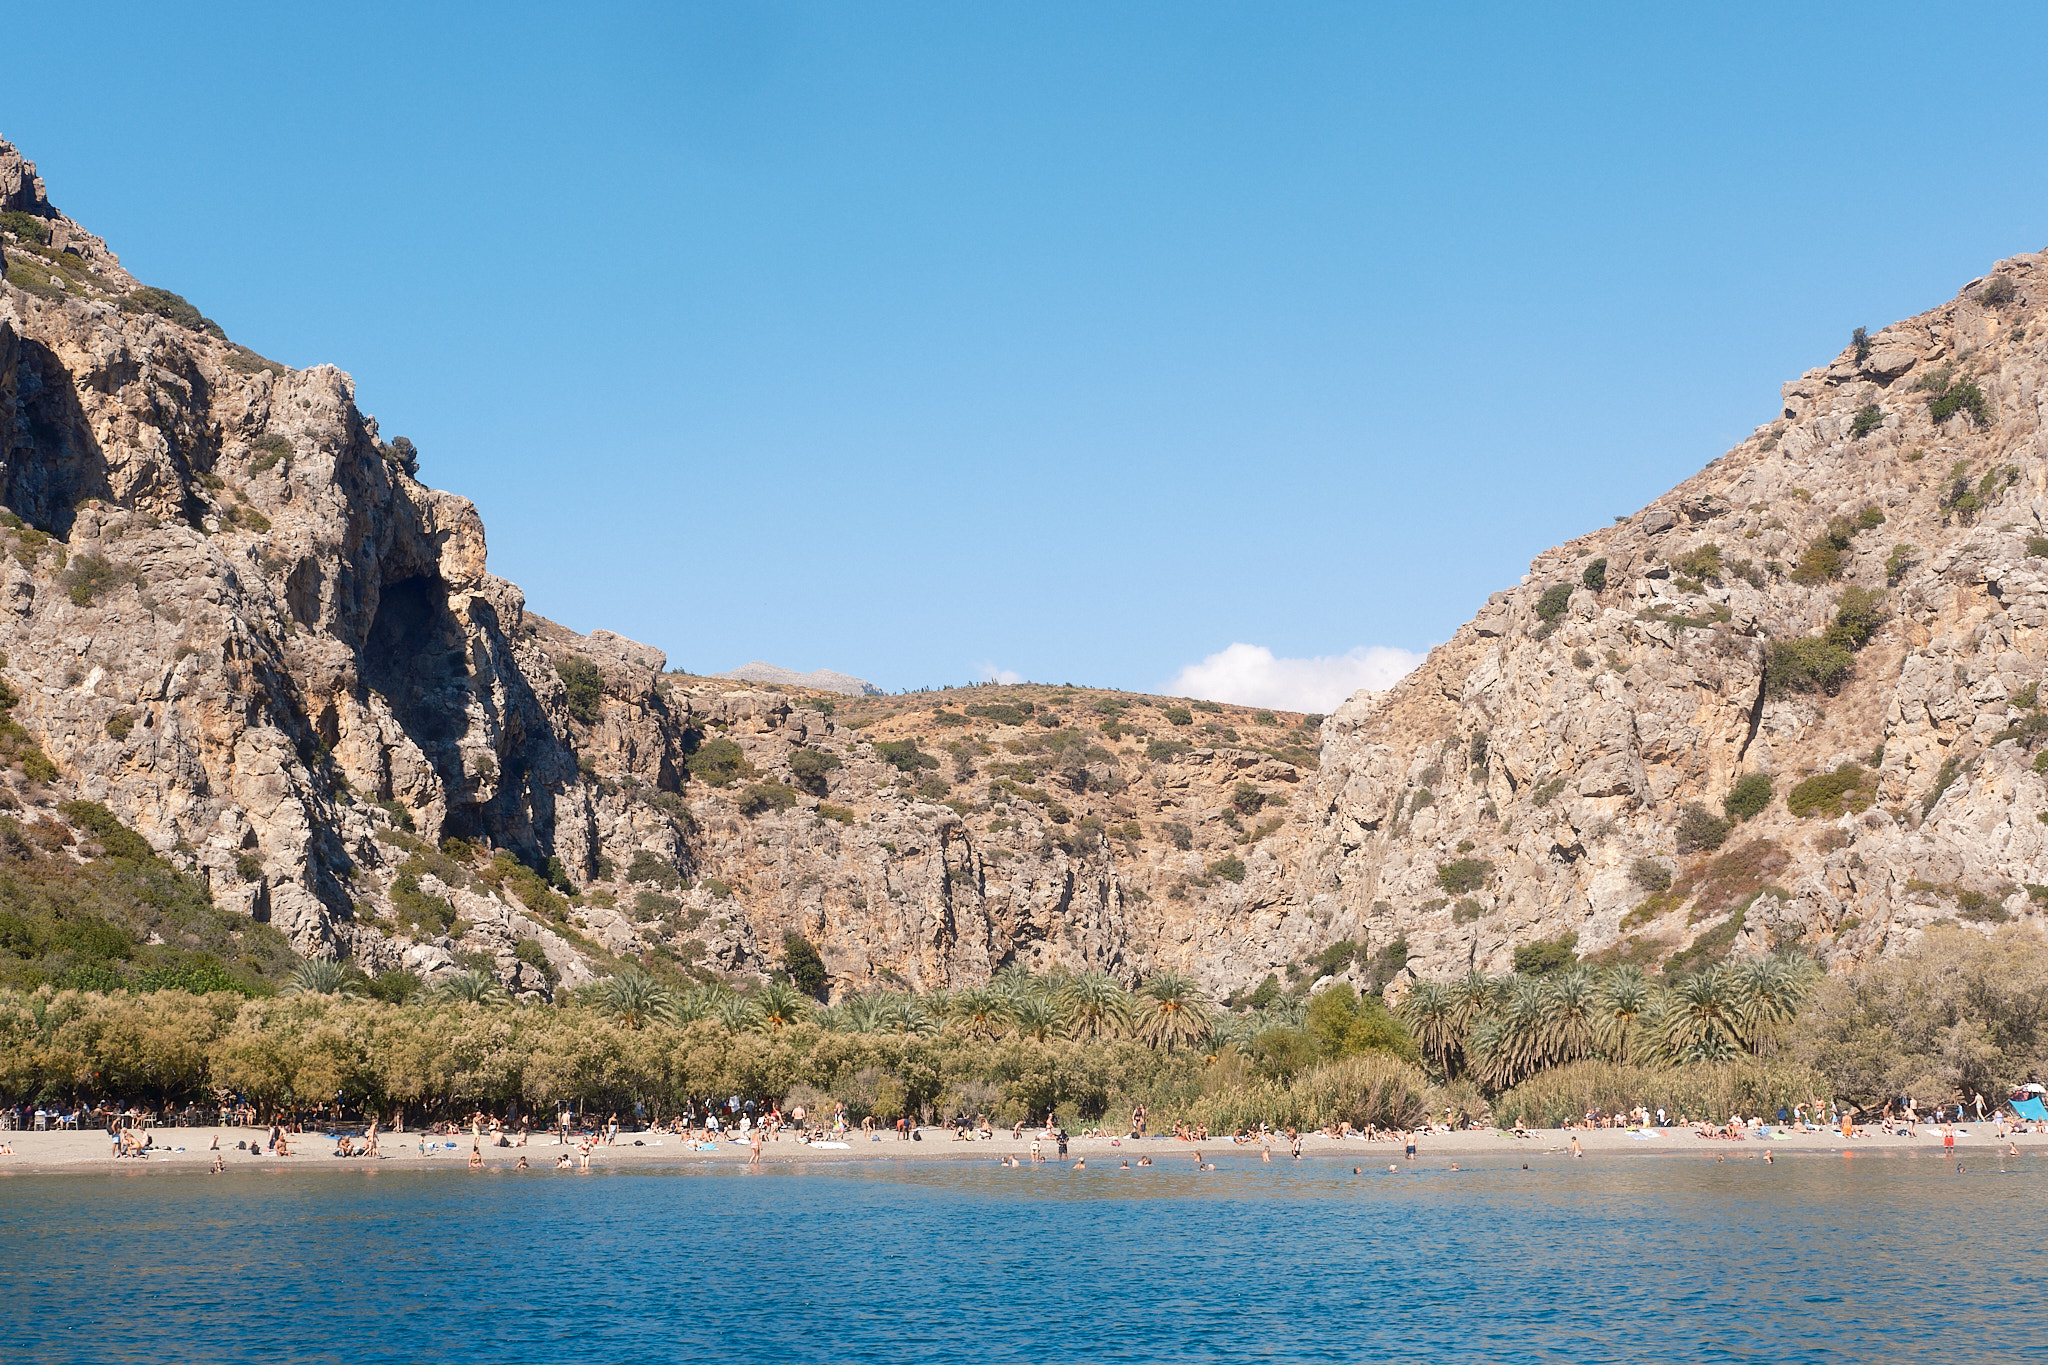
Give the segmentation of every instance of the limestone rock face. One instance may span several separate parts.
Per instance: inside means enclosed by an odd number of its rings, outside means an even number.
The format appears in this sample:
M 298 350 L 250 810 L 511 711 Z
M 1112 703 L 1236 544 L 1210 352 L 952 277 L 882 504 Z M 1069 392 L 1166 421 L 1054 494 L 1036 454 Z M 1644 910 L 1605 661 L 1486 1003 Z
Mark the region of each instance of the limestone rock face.
M 663 652 L 602 630 L 584 636 L 528 611 L 520 590 L 488 572 L 484 528 L 469 501 L 422 485 L 409 442 L 386 441 L 338 368 L 287 369 L 228 339 L 187 302 L 135 282 L 104 243 L 55 210 L 32 166 L 0 142 L 0 521 L 0 674 L 19 697 L 10 714 L 45 759 L 0 773 L 0 805 L 100 800 L 231 908 L 282 926 L 302 952 L 428 972 L 482 967 L 518 992 L 542 996 L 633 964 L 745 980 L 775 969 L 789 933 L 817 944 L 835 992 L 972 985 L 1011 965 L 1107 970 L 1130 982 L 1170 966 L 1222 996 L 1348 939 L 1417 973 L 1505 968 L 1518 945 L 1572 934 L 1579 952 L 1658 964 L 1798 944 L 1839 965 L 1892 950 L 1935 919 L 2040 921 L 2048 890 L 2048 781 L 2035 767 L 2048 604 L 2047 266 L 2028 256 L 1788 384 L 1757 433 L 1638 515 L 1546 553 L 1395 689 L 1356 697 L 1328 719 L 1072 688 L 1004 687 L 882 698 L 852 679 L 702 678 L 672 670 Z M 1724 833 L 1713 823 L 1739 780 L 1772 779 L 1767 808 Z
M 792 931 L 821 946 L 837 993 L 899 982 L 931 990 L 983 981 L 1008 963 L 1106 968 L 1132 980 L 1162 964 L 1194 971 L 1213 984 L 1274 969 L 1311 945 L 1317 922 L 1291 911 L 1302 808 L 1284 803 L 1314 765 L 1299 719 L 1215 708 L 1199 724 L 1164 701 L 1045 689 L 969 694 L 990 715 L 890 700 L 844 675 L 719 680 L 669 673 L 663 652 L 603 630 L 584 636 L 528 611 L 520 590 L 488 572 L 484 530 L 470 502 L 419 483 L 409 442 L 386 442 L 338 368 L 287 369 L 231 341 L 184 300 L 139 286 L 102 242 L 53 209 L 33 166 L 0 142 L 0 195 L 16 218 L 0 234 L 10 265 L 0 325 L 0 641 L 18 721 L 58 769 L 53 782 L 12 771 L 7 789 L 32 807 L 76 795 L 104 802 L 163 853 L 207 880 L 217 903 L 282 926 L 302 952 L 428 972 L 483 966 L 515 990 L 542 995 L 633 963 L 744 978 L 771 971 Z
M 1840 966 L 1900 947 L 1935 919 L 2042 924 L 2048 869 L 2048 790 L 2034 764 L 2048 601 L 2048 476 L 2042 407 L 2048 400 L 2048 263 L 2028 255 L 2005 261 L 1952 302 L 1895 326 L 1785 386 L 1776 419 L 1638 515 L 1548 552 L 1389 694 L 1353 700 L 1325 721 L 1314 840 L 1298 898 L 1351 936 L 1406 937 L 1411 971 L 1436 976 L 1509 967 L 1515 946 L 1574 933 L 1580 953 L 1656 964 L 1699 944 L 1700 957 L 1796 945 Z M 1814 687 L 1784 645 L 1820 646 L 1851 588 L 1881 603 L 1876 633 L 1838 653 L 1847 675 Z M 1689 804 L 1714 817 L 1744 774 L 1769 775 L 1774 799 L 1711 852 L 1680 836 Z M 1795 817 L 1785 802 L 1800 782 L 1848 764 L 1865 769 L 1846 802 Z M 1659 895 L 1647 859 L 1678 880 Z

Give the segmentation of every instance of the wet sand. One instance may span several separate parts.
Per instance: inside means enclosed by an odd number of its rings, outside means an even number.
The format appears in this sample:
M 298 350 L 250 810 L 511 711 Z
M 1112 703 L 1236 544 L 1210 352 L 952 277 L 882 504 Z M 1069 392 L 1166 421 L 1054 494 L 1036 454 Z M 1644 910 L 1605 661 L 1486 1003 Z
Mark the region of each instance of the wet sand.
M 0 1174 L 146 1170 L 204 1171 L 211 1164 L 216 1135 L 229 1169 L 467 1168 L 472 1138 L 424 1137 L 419 1133 L 382 1134 L 378 1158 L 336 1158 L 334 1140 L 312 1132 L 291 1137 L 292 1156 L 282 1158 L 260 1152 L 268 1128 L 160 1128 L 149 1131 L 156 1147 L 145 1159 L 113 1158 L 104 1131 L 0 1133 L 16 1154 L 0 1157 Z M 1921 1124 L 1915 1137 L 1872 1134 L 1845 1140 L 1838 1131 L 1752 1133 L 1743 1141 L 1701 1138 L 1689 1129 L 1666 1128 L 1639 1135 L 1628 1130 L 1531 1130 L 1527 1138 L 1493 1130 L 1418 1135 L 1417 1161 L 1446 1162 L 1474 1157 L 1569 1156 L 1574 1136 L 1588 1160 L 1647 1154 L 1746 1157 L 1789 1152 L 1939 1153 L 1944 1149 L 1941 1129 Z M 921 1141 L 900 1140 L 892 1131 L 873 1141 L 857 1132 L 807 1145 L 788 1132 L 763 1143 L 763 1164 L 884 1159 L 996 1160 L 1007 1155 L 1029 1161 L 1033 1135 L 960 1142 L 942 1129 L 925 1129 Z M 1070 1139 L 1068 1160 L 1117 1161 L 1147 1156 L 1160 1165 L 1191 1163 L 1198 1145 L 1207 1159 L 1258 1159 L 1263 1145 L 1213 1139 L 1200 1145 L 1169 1138 L 1078 1137 Z M 727 1140 L 711 1151 L 698 1150 L 672 1134 L 622 1133 L 616 1145 L 593 1148 L 592 1168 L 697 1162 L 745 1164 L 748 1147 Z M 1317 1134 L 1303 1137 L 1304 1156 L 1385 1162 L 1404 1161 L 1403 1145 L 1392 1140 L 1330 1139 Z M 1957 1129 L 1957 1152 L 1981 1156 L 2014 1142 L 2022 1152 L 2048 1152 L 2048 1134 L 2020 1134 L 2000 1139 L 1989 1122 Z M 552 1169 L 557 1157 L 577 1150 L 539 1133 L 524 1148 L 483 1146 L 486 1167 L 510 1168 L 522 1154 L 534 1170 Z M 1290 1157 L 1285 1138 L 1271 1144 L 1276 1163 Z M 1043 1155 L 1056 1161 L 1056 1143 L 1040 1139 Z M 260 1148 L 255 1152 L 234 1149 L 237 1141 Z

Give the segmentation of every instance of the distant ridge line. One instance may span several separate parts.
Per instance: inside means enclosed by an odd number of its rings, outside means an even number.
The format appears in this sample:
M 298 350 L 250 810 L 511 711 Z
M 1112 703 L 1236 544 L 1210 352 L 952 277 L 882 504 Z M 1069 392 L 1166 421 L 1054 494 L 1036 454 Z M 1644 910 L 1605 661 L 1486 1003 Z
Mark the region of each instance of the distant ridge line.
M 758 660 L 713 676 L 721 679 L 773 683 L 829 691 L 850 696 L 883 696 L 882 690 L 865 680 L 846 674 L 823 669 L 802 673 Z

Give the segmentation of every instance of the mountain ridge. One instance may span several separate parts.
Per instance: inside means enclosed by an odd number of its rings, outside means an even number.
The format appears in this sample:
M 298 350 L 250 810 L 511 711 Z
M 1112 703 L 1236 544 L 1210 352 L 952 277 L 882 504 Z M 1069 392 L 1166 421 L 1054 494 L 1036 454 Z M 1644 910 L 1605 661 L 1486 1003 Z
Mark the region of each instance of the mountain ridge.
M 231 911 L 278 927 L 299 953 L 435 975 L 471 967 L 538 998 L 622 968 L 746 982 L 775 973 L 795 939 L 817 946 L 835 996 L 889 985 L 951 990 L 1013 967 L 1189 972 L 1216 996 L 1247 994 L 1268 976 L 1332 976 L 1396 994 L 1415 977 L 1500 969 L 1530 950 L 1681 970 L 1728 956 L 1797 946 L 1840 968 L 1900 949 L 1933 923 L 2042 925 L 2048 870 L 2047 790 L 2035 765 L 2048 583 L 2048 465 L 2041 438 L 2048 279 L 2037 256 L 2011 257 L 1948 303 L 1883 329 L 1786 385 L 1771 421 L 1638 514 L 1547 551 L 1394 688 L 1355 696 L 1328 718 L 1099 689 L 1014 684 L 885 697 L 821 686 L 819 673 L 756 681 L 670 673 L 665 653 L 600 629 L 585 636 L 531 612 L 520 589 L 490 573 L 475 506 L 422 484 L 411 443 L 385 437 L 338 368 L 288 369 L 234 342 L 185 299 L 134 281 L 103 242 L 55 211 L 31 164 L 0 142 L 0 457 L 0 642 L 12 703 L 3 804 L 56 841 L 69 799 L 102 803 Z

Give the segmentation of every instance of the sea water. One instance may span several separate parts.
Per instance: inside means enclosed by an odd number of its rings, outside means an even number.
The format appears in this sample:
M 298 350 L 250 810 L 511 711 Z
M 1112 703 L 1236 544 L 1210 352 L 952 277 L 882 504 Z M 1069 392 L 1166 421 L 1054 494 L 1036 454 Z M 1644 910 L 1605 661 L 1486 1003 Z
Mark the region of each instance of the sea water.
M 1655 1360 L 2048 1359 L 2048 1157 L 1889 1155 L 1648 1155 L 1578 1161 L 1545 1152 L 1388 1165 L 1387 1149 L 1269 1165 L 1231 1153 L 1203 1173 L 1179 1144 L 1149 1142 L 1159 1165 L 1127 1171 L 1096 1157 L 1088 1168 L 880 1159 L 784 1165 L 473 1173 L 250 1163 L 223 1176 L 161 1170 L 0 1177 L 0 1357 L 10 1360 L 297 1361 L 600 1361 Z

